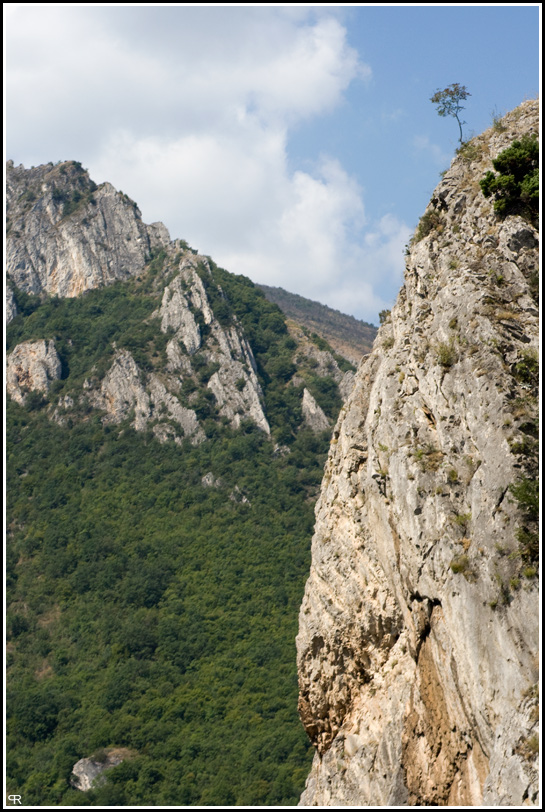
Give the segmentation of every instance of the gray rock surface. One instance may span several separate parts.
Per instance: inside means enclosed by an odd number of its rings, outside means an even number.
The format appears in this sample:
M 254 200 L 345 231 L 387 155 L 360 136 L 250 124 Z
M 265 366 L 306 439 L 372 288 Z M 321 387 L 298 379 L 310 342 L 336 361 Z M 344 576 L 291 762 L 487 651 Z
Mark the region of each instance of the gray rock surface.
M 113 748 L 103 752 L 100 756 L 95 756 L 80 759 L 74 766 L 72 772 L 70 780 L 71 785 L 76 789 L 85 792 L 96 787 L 105 782 L 105 772 L 123 762 L 126 758 L 130 757 L 130 752 L 124 748 Z
M 6 268 L 8 277 L 20 289 L 31 294 L 46 293 L 63 297 L 74 297 L 85 291 L 138 275 L 154 251 L 169 244 L 168 230 L 160 223 L 146 226 L 135 203 L 108 183 L 96 186 L 78 163 L 70 161 L 27 169 L 8 160 L 6 173 L 7 213 Z
M 6 286 L 5 301 L 5 312 L 6 316 L 5 320 L 7 326 L 16 316 L 18 311 L 13 292 L 9 286 Z
M 223 487 L 223 482 L 220 478 L 216 478 L 212 472 L 208 472 L 207 474 L 202 477 L 201 482 L 202 486 L 207 488 L 211 487 L 219 489 L 219 488 Z
M 118 352 L 110 369 L 102 381 L 98 390 L 88 392 L 87 396 L 89 401 L 93 406 L 106 412 L 104 423 L 120 423 L 134 410 L 134 418 L 132 424 L 137 431 L 143 431 L 151 421 L 161 421 L 162 416 L 177 423 L 182 432 L 181 439 L 190 438 L 193 443 L 201 442 L 204 438 L 204 433 L 201 428 L 194 410 L 183 407 L 176 396 L 170 392 L 155 373 L 144 375 L 128 351 L 123 350 Z M 153 429 L 157 437 L 162 441 L 180 439 L 171 425 L 159 423 L 154 425 Z
M 53 381 L 58 380 L 61 376 L 61 363 L 52 340 L 39 340 L 23 342 L 16 346 L 12 352 L 7 355 L 6 382 L 7 394 L 21 405 L 25 402 L 28 392 L 37 391 L 47 394 Z
M 329 420 L 321 408 L 306 387 L 303 389 L 302 411 L 305 423 L 314 432 L 319 433 L 329 428 L 331 424 Z
M 214 371 L 207 382 L 207 387 L 213 394 L 221 416 L 227 418 L 233 427 L 237 429 L 242 419 L 250 419 L 266 433 L 270 435 L 270 428 L 263 409 L 263 397 L 256 373 L 256 365 L 251 348 L 237 323 L 224 328 L 216 317 L 211 306 L 202 280 L 197 271 L 198 263 L 207 268 L 207 258 L 191 256 L 181 260 L 180 272 L 165 288 L 159 313 L 162 331 L 166 333 L 173 332 L 175 337 L 168 344 L 169 370 L 177 370 L 186 377 L 192 374 L 191 358 L 200 350 L 200 355 Z M 198 320 L 206 326 L 206 339 L 202 338 Z
M 538 102 L 527 102 L 503 120 L 504 131 L 492 129 L 472 141 L 472 148 L 456 157 L 429 204 L 437 224 L 410 248 L 404 284 L 390 318 L 381 328 L 371 354 L 362 363 L 334 432 L 317 509 L 311 568 L 301 609 L 297 642 L 301 719 L 317 751 L 300 805 L 313 806 L 448 805 L 517 805 L 538 803 L 536 684 L 538 679 L 539 608 L 537 580 L 517 555 L 520 512 L 508 489 L 525 469 L 525 452 L 537 422 L 537 380 L 521 371 L 536 364 L 539 334 L 538 311 L 531 293 L 531 275 L 538 267 L 537 232 L 518 215 L 499 220 L 477 184 L 497 154 L 525 132 L 538 132 Z

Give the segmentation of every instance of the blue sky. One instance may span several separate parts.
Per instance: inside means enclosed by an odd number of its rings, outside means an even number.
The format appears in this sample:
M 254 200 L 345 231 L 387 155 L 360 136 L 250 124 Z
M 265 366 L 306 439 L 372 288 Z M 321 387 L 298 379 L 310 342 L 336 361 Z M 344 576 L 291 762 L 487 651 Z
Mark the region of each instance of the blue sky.
M 163 220 L 173 237 L 181 237 L 230 271 L 270 285 L 277 285 L 377 324 L 379 311 L 392 305 L 402 284 L 404 249 L 443 170 L 448 167 L 458 144 L 457 121 L 438 116 L 429 96 L 454 82 L 467 86 L 464 135 L 478 134 L 491 125 L 493 114 L 504 113 L 540 92 L 540 12 L 538 4 L 459 5 L 239 6 L 4 4 L 6 51 L 6 157 L 28 166 L 68 159 L 80 160 L 97 183 L 107 180 L 137 201 L 146 222 Z

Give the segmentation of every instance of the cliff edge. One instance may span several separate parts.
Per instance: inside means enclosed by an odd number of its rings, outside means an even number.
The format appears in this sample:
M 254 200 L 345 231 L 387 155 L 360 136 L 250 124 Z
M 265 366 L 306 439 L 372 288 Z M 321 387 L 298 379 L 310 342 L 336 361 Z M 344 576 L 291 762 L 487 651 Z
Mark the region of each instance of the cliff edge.
M 538 611 L 536 499 L 537 465 L 538 316 L 537 300 L 538 233 L 529 220 L 515 213 L 501 218 L 478 184 L 496 157 L 516 140 L 538 132 L 539 102 L 529 100 L 461 149 L 435 191 L 408 251 L 404 286 L 370 353 L 363 361 L 335 429 L 316 513 L 311 569 L 301 609 L 297 642 L 301 719 L 317 750 L 301 805 L 514 805 L 538 803 L 537 733 Z
M 145 225 L 135 202 L 107 182 L 97 186 L 79 162 L 70 161 L 27 168 L 8 161 L 6 167 L 6 271 L 11 283 L 26 293 L 55 295 L 59 297 L 75 297 L 88 290 L 108 285 L 117 280 L 126 280 L 142 272 L 153 251 L 167 246 L 170 238 L 166 227 L 160 223 Z M 8 322 L 16 315 L 8 286 Z

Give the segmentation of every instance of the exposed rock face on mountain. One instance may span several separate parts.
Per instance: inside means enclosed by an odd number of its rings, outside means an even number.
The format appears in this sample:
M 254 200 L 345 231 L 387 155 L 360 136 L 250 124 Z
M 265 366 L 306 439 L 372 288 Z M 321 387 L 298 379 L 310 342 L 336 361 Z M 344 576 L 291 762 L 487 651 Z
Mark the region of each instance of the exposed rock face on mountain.
M 54 295 L 71 297 L 120 279 L 126 279 L 141 272 L 149 259 L 152 250 L 169 243 L 168 231 L 160 222 L 146 227 L 135 203 L 107 183 L 96 186 L 78 163 L 70 161 L 56 165 L 50 164 L 28 169 L 21 165 L 16 167 L 9 160 L 6 175 L 7 201 L 7 227 L 6 260 L 8 278 L 22 291 L 35 294 L 43 292 Z
M 224 330 L 215 316 L 208 300 L 204 284 L 197 273 L 194 258 L 187 258 L 181 265 L 181 273 L 165 288 L 160 312 L 162 332 L 166 332 L 170 329 L 175 332 L 175 338 L 170 341 L 167 350 L 171 361 L 170 369 L 179 368 L 187 372 L 187 363 L 180 359 L 176 343 L 181 341 L 190 357 L 205 344 L 205 357 L 209 364 L 217 365 L 217 369 L 209 380 L 208 387 L 213 393 L 219 406 L 221 415 L 227 418 L 233 427 L 238 428 L 243 417 L 249 417 L 266 433 L 271 432 L 260 402 L 262 395 L 256 373 L 256 365 L 252 351 L 242 332 L 235 324 Z M 199 314 L 208 331 L 208 338 L 203 341 L 194 313 Z
M 13 292 L 10 287 L 6 287 L 5 309 L 6 317 L 6 324 L 8 324 L 16 317 L 17 313 L 17 307 L 14 296 Z
M 71 778 L 71 783 L 74 788 L 84 792 L 97 787 L 104 783 L 106 777 L 104 773 L 131 757 L 131 752 L 125 748 L 109 748 L 108 750 L 92 757 L 80 759 L 73 767 Z
M 302 410 L 305 422 L 313 431 L 320 432 L 330 427 L 330 422 L 325 414 L 306 387 L 303 392 Z
M 143 431 L 150 421 L 154 421 L 153 431 L 160 440 L 172 439 L 179 442 L 181 437 L 164 418 L 177 424 L 182 431 L 181 438 L 190 438 L 193 443 L 202 441 L 205 435 L 200 426 L 195 411 L 183 407 L 176 396 L 168 390 L 156 374 L 144 376 L 129 352 L 121 351 L 117 355 L 112 366 L 101 383 L 99 391 L 89 392 L 89 401 L 94 407 L 105 411 L 104 423 L 120 423 L 133 409 L 135 415 L 133 423 L 135 430 Z
M 538 102 L 527 102 L 461 151 L 437 188 L 408 255 L 405 283 L 390 317 L 380 330 L 372 352 L 362 363 L 336 427 L 317 508 L 311 570 L 301 610 L 297 643 L 301 719 L 317 750 L 301 805 L 513 805 L 537 803 L 537 767 L 538 593 L 535 555 L 529 544 L 524 501 L 514 497 L 536 477 L 538 311 L 533 293 L 538 263 L 538 233 L 523 217 L 512 215 L 500 220 L 477 184 L 498 154 L 523 134 L 538 132 Z
M 203 283 L 196 270 L 198 262 L 207 267 L 207 259 L 188 252 L 179 259 L 179 253 L 174 278 L 164 289 L 161 306 L 152 316 L 160 319 L 160 331 L 171 336 L 166 346 L 167 365 L 156 372 L 146 372 L 140 368 L 128 350 L 117 350 L 112 365 L 102 380 L 93 378 L 86 380 L 78 401 L 104 411 L 103 423 L 118 423 L 134 412 L 132 424 L 137 431 L 144 431 L 149 424 L 159 440 L 180 442 L 187 437 L 194 444 L 206 439 L 192 404 L 198 397 L 198 385 L 203 385 L 203 365 L 209 373 L 206 387 L 217 405 L 219 416 L 224 418 L 236 429 L 243 419 L 250 419 L 267 434 L 271 432 L 262 406 L 262 392 L 257 378 L 253 353 L 241 329 L 236 323 L 222 327 L 213 312 Z M 72 398 L 58 402 L 54 417 L 63 424 L 71 410 L 79 405 Z M 184 382 L 190 383 L 193 391 L 184 397 L 181 390 Z M 202 336 L 198 321 L 204 325 Z M 168 252 L 174 256 L 174 248 Z
M 38 340 L 38 341 L 20 343 L 7 357 L 6 386 L 8 394 L 19 403 L 23 404 L 28 393 L 32 391 L 48 392 L 52 382 L 59 379 L 61 374 L 61 363 L 53 341 Z
M 18 303 L 23 321 L 48 297 L 73 298 L 120 281 L 132 282 L 132 295 L 155 303 L 155 310 L 147 317 L 148 339 L 143 355 L 129 347 L 110 344 L 99 364 L 89 369 L 84 381 L 81 375 L 76 386 L 64 387 L 62 397 L 47 407 L 51 417 L 63 426 L 83 417 L 92 409 L 103 411 L 103 424 L 117 424 L 129 418 L 136 431 L 151 429 L 160 441 L 199 443 L 205 439 L 204 422 L 209 416 L 236 429 L 248 419 L 269 436 L 271 432 L 254 354 L 243 328 L 212 270 L 213 262 L 189 247 L 183 240 L 170 241 L 167 230 L 161 224 L 145 225 L 134 202 L 107 183 L 97 186 L 78 162 L 68 162 L 27 169 L 7 163 L 7 264 L 6 313 L 8 324 L 18 317 Z M 331 405 L 332 386 L 344 399 L 354 380 L 346 360 L 332 353 L 325 342 L 295 324 L 289 329 L 295 364 L 284 357 L 285 376 L 300 393 L 300 425 L 310 425 L 317 434 L 332 425 L 317 400 L 316 380 L 326 379 L 326 397 Z M 70 349 L 74 336 L 64 334 L 58 356 L 51 337 L 38 333 L 39 340 L 14 347 L 8 358 L 9 393 L 23 404 L 27 391 L 38 389 L 47 395 L 51 380 L 70 377 Z M 97 305 L 96 316 L 101 317 L 103 305 Z M 274 331 L 282 318 L 279 313 Z

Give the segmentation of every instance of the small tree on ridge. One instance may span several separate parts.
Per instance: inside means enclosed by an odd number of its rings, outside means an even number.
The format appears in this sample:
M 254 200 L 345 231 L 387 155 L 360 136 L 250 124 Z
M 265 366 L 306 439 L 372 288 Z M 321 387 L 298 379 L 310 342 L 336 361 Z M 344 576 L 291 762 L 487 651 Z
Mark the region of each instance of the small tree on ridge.
M 437 105 L 437 111 L 439 115 L 443 117 L 449 115 L 455 117 L 458 123 L 460 131 L 460 144 L 463 144 L 462 125 L 467 122 L 460 120 L 459 115 L 460 111 L 465 108 L 461 104 L 470 94 L 465 86 L 455 83 L 442 90 L 437 90 L 430 100 Z

